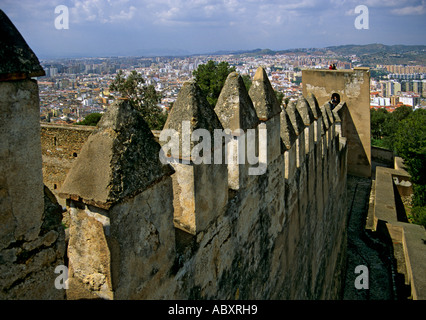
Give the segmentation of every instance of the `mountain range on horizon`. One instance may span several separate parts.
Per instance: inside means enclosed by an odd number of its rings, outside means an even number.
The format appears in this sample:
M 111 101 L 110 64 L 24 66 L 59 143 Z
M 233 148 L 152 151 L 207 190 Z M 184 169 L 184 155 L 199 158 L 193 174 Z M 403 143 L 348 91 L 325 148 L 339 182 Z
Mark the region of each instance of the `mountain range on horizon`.
M 304 54 L 308 55 L 315 54 L 326 54 L 344 56 L 356 55 L 361 60 L 360 64 L 370 65 L 371 64 L 415 64 L 426 65 L 426 45 L 388 45 L 377 43 L 361 45 L 352 44 L 333 46 L 329 46 L 322 48 L 297 48 L 278 50 L 264 49 L 260 48 L 249 50 L 221 50 L 213 52 L 203 53 L 192 53 L 179 50 L 169 49 L 136 50 L 130 54 L 126 55 L 118 54 L 110 54 L 103 56 L 93 56 L 82 54 L 72 54 L 67 57 L 51 55 L 47 56 L 40 55 L 40 59 L 81 58 L 110 57 L 181 57 L 194 56 L 217 55 L 230 55 L 253 56 L 287 54 Z

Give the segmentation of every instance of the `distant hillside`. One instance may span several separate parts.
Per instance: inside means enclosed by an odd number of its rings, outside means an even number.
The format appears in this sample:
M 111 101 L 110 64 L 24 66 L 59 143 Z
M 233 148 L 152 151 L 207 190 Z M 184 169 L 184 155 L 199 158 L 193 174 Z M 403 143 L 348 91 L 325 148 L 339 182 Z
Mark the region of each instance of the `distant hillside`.
M 426 45 L 391 45 L 391 46 L 380 44 L 370 44 L 368 45 L 347 45 L 328 47 L 326 49 L 339 55 L 347 56 L 350 55 L 355 55 L 360 58 L 363 65 L 374 66 L 377 64 L 414 64 L 426 65 Z
M 372 54 L 381 53 L 381 52 L 398 54 L 405 53 L 426 51 L 426 45 L 394 45 L 372 44 L 367 45 L 346 45 L 326 47 L 325 49 L 327 49 L 341 55 L 350 55 L 354 54 L 359 55 Z
M 322 48 L 300 48 L 275 51 L 268 49 L 261 49 L 233 51 L 220 51 L 213 53 L 218 55 L 227 54 L 246 56 L 254 56 L 285 54 L 294 54 L 319 55 L 317 54 L 347 56 L 356 55 L 360 60 L 361 65 L 373 67 L 379 64 L 395 64 L 426 65 L 426 45 L 394 45 L 372 44 L 367 45 L 349 45 L 333 46 Z

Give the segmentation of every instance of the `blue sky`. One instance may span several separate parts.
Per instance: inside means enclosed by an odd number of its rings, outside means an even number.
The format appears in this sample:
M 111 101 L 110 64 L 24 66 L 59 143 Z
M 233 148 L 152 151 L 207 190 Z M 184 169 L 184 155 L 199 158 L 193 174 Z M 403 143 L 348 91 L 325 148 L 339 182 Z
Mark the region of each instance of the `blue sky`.
M 426 44 L 426 0 L 368 0 L 364 1 L 348 0 L 339 1 L 335 0 L 157 0 L 47 0 L 43 1 L 25 0 L 0 0 L 0 7 L 9 17 L 35 52 L 40 57 L 106 56 L 110 55 L 185 54 L 207 53 L 222 50 L 248 50 L 258 48 L 267 48 L 275 50 L 294 48 L 323 47 L 335 45 L 381 43 L 390 45 L 395 44 Z M 54 21 L 60 15 L 55 13 L 55 8 L 59 5 L 65 5 L 69 12 L 69 29 L 56 29 Z M 359 5 L 365 5 L 368 9 L 369 29 L 356 29 L 354 23 L 358 15 L 354 9 Z

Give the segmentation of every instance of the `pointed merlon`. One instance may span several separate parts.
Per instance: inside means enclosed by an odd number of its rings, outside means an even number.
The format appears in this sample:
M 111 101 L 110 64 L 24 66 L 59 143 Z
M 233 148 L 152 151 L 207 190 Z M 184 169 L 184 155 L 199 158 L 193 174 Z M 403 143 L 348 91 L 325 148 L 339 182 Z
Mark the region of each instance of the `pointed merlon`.
M 309 93 L 306 98 L 306 99 L 308 102 L 312 112 L 315 119 L 317 119 L 322 116 L 318 101 L 313 93 Z
M 343 118 L 343 113 L 345 109 L 347 107 L 345 102 L 341 102 L 335 107 L 332 112 L 336 122 L 342 122 Z
M 297 136 L 301 134 L 304 131 L 305 125 L 301 116 L 299 112 L 296 107 L 296 102 L 294 101 L 290 101 L 286 109 L 287 114 L 288 114 L 292 124 L 295 132 Z
M 281 108 L 276 97 L 275 92 L 269 80 L 265 70 L 261 67 L 259 67 L 256 72 L 251 85 L 249 92 L 251 98 L 258 117 L 262 121 L 266 121 L 270 119 L 281 112 Z
M 46 74 L 40 64 L 38 59 L 26 42 L 20 33 L 7 16 L 1 9 L 0 12 L 0 81 L 18 80 L 32 77 L 43 76 Z
M 280 135 L 286 149 L 289 150 L 293 145 L 297 138 L 297 136 L 294 129 L 288 114 L 287 113 L 285 109 L 281 112 L 280 117 Z
M 244 84 L 242 77 L 235 72 L 231 72 L 228 76 L 222 89 L 215 108 L 215 111 L 218 116 L 223 128 L 232 130 L 241 129 L 245 130 L 255 128 L 260 123 L 255 109 Z
M 173 129 L 179 134 L 180 140 L 184 136 L 183 127 L 185 123 L 189 123 L 189 134 L 192 134 L 193 131 L 197 129 L 205 129 L 210 133 L 212 141 L 211 142 L 212 148 L 214 145 L 214 129 L 224 129 L 217 115 L 212 107 L 208 103 L 205 97 L 203 97 L 201 90 L 194 80 L 191 80 L 184 83 L 178 94 L 176 101 L 174 103 L 163 129 Z M 199 142 L 195 142 L 190 139 L 189 150 L 183 150 L 181 142 L 179 146 L 179 154 L 181 159 L 186 159 L 190 158 L 190 151 Z
M 326 110 L 326 105 L 328 105 L 328 102 L 325 103 L 325 104 L 320 107 L 321 112 L 323 121 L 322 120 L 323 132 L 324 132 L 330 128 L 331 122 L 330 122 L 328 114 Z
M 298 101 L 297 99 L 296 107 L 300 114 L 305 125 L 305 126 L 309 126 L 310 124 L 314 122 L 315 119 L 311 109 L 308 102 L 303 96 L 299 96 Z
M 171 175 L 174 171 L 171 166 L 162 164 L 159 159 L 160 146 L 156 141 L 150 129 L 139 112 L 132 107 L 129 102 L 121 100 L 114 103 L 110 106 L 99 122 L 97 127 L 87 140 L 69 172 L 60 191 L 60 197 L 79 201 L 105 209 L 109 209 L 114 204 L 126 198 L 131 197 L 145 190 L 154 183 L 167 175 Z
M 324 106 L 329 119 L 330 124 L 333 123 L 334 123 L 334 117 L 333 113 L 331 109 L 331 105 L 329 101 L 328 103 L 325 103 Z

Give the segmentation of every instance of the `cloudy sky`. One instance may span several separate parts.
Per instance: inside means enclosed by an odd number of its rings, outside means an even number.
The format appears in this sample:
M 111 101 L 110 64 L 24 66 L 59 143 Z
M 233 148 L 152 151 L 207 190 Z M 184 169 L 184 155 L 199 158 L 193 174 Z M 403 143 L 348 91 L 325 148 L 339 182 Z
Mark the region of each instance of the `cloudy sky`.
M 0 7 L 9 17 L 24 37 L 30 46 L 40 58 L 55 57 L 126 55 L 210 53 L 221 50 L 246 50 L 260 48 L 267 48 L 275 50 L 295 48 L 322 47 L 335 45 L 380 43 L 387 44 L 426 44 L 426 0 L 287 0 L 85 0 L 0 0 Z M 360 5 L 364 5 L 368 10 L 368 29 L 358 29 L 355 25 L 356 20 L 362 13 L 366 17 L 366 12 L 355 9 Z M 55 12 L 55 8 L 60 5 L 65 6 L 68 10 L 68 29 L 56 29 L 55 19 L 63 25 L 64 11 Z M 366 20 L 359 21 L 366 27 Z

